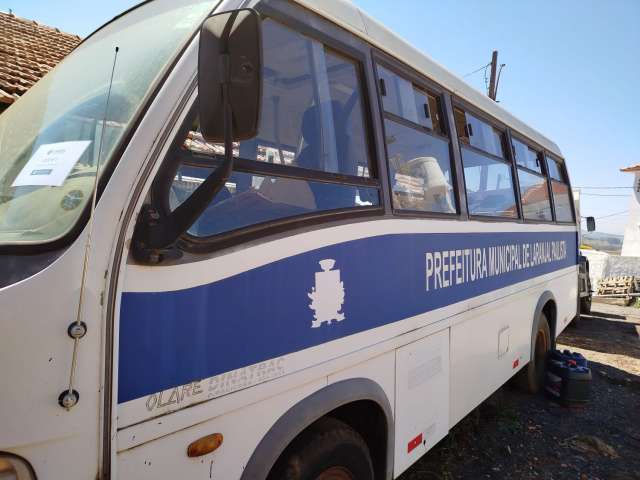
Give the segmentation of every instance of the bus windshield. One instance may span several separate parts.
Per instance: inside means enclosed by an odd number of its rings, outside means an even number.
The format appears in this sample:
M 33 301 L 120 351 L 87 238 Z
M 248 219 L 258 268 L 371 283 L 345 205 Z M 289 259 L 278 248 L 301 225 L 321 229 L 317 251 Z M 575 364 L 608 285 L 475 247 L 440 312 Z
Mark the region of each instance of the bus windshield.
M 91 197 L 97 170 L 103 171 L 112 159 L 116 148 L 143 105 L 144 101 L 175 57 L 214 6 L 216 0 L 186 0 L 179 3 L 171 0 L 154 0 L 132 10 L 96 32 L 0 116 L 0 245 L 45 243 L 59 239 L 72 229 Z M 106 104 L 116 47 L 119 47 L 107 111 Z M 98 161 L 101 140 L 101 153 Z

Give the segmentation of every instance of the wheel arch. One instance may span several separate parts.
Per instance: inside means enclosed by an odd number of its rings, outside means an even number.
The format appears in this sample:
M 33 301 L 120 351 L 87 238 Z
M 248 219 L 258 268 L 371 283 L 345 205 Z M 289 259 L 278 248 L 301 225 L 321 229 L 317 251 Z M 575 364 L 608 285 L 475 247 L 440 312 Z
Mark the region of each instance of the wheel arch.
M 388 480 L 392 479 L 394 438 L 393 415 L 390 403 L 382 387 L 374 381 L 364 378 L 355 378 L 336 382 L 321 389 L 300 401 L 283 414 L 271 427 L 256 447 L 243 471 L 241 480 L 264 480 L 280 456 L 291 442 L 310 425 L 324 416 L 334 416 L 358 430 L 348 419 L 345 413 L 356 405 L 366 405 L 370 408 L 377 408 L 380 414 L 385 418 L 386 438 L 384 461 L 378 463 L 376 470 L 376 478 Z M 370 439 L 364 439 L 370 445 Z
M 534 347 L 540 316 L 541 313 L 545 313 L 548 322 L 551 335 L 551 348 L 554 349 L 556 344 L 556 338 L 557 306 L 555 298 L 552 292 L 548 291 L 544 291 L 537 302 L 532 323 L 531 335 L 531 339 L 530 343 L 531 347 L 530 357 L 530 361 L 533 361 L 534 357 Z

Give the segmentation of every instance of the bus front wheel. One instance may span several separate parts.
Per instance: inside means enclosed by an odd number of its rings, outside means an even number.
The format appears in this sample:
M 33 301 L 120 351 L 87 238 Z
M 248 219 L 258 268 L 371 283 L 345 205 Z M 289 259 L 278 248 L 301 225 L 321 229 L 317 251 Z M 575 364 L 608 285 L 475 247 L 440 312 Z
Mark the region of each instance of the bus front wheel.
M 374 480 L 373 466 L 369 450 L 363 438 L 356 431 L 346 424 L 334 418 L 324 417 L 313 424 L 297 437 L 287 448 L 270 473 L 269 480 Z
M 518 373 L 516 378 L 518 386 L 523 390 L 530 393 L 536 393 L 542 389 L 545 380 L 546 366 L 547 359 L 552 346 L 550 328 L 545 312 L 541 312 L 532 346 L 533 352 L 533 359 Z

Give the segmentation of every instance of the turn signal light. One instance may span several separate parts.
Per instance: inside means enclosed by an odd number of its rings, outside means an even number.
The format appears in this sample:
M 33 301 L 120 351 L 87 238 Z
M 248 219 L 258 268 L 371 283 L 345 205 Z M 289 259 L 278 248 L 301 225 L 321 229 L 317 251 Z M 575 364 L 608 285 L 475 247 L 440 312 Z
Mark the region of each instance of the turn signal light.
M 223 441 L 223 435 L 220 433 L 213 433 L 215 434 L 208 435 L 192 442 L 187 449 L 187 457 L 198 457 L 212 452 L 219 448 Z

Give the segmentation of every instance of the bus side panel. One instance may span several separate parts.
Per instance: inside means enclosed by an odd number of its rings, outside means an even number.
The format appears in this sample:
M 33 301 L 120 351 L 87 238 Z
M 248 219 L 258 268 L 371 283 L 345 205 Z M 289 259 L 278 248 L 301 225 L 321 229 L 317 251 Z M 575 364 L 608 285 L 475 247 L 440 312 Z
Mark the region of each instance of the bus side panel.
M 328 376 L 328 384 L 330 385 L 340 381 L 359 378 L 364 378 L 372 380 L 382 388 L 389 402 L 392 411 L 395 411 L 394 399 L 395 373 L 395 354 L 393 350 L 376 357 Z
M 449 328 L 400 348 L 396 350 L 396 421 L 394 475 L 398 476 L 448 433 L 449 405 Z
M 537 296 L 530 288 L 524 292 L 510 295 L 470 310 L 463 322 L 455 325 L 451 329 L 451 394 L 452 402 L 450 427 L 454 425 L 501 386 L 529 360 L 531 328 Z M 535 292 L 541 291 L 541 287 L 536 287 Z
M 277 419 L 298 402 L 326 385 L 326 376 L 316 381 L 267 399 L 262 399 L 248 406 L 127 450 L 118 453 L 118 478 L 143 480 L 148 479 L 172 478 L 179 479 L 210 479 L 231 480 L 240 478 L 244 468 L 258 444 Z M 188 445 L 195 440 L 214 433 L 222 433 L 224 442 L 217 450 L 201 457 L 189 458 L 186 453 Z M 135 428 L 121 431 L 119 435 L 134 435 Z
M 555 280 L 553 285 L 557 308 L 556 337 L 561 333 L 578 313 L 577 309 L 579 291 L 578 290 L 578 282 L 575 280 L 578 274 L 577 266 L 575 272 L 568 273 L 561 278 Z

